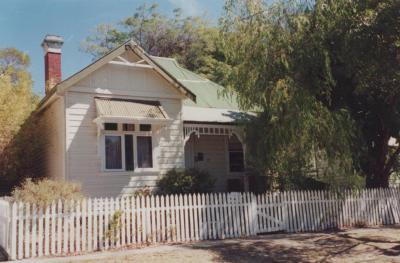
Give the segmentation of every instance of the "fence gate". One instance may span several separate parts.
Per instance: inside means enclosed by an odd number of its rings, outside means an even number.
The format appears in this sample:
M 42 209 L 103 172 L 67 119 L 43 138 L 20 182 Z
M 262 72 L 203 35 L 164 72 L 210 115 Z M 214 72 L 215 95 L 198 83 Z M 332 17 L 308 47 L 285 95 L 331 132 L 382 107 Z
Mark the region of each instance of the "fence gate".
M 273 232 L 279 231 L 286 230 L 286 224 L 285 220 L 286 216 L 286 207 L 285 203 L 281 200 L 281 195 L 274 193 L 267 193 L 263 194 L 257 195 L 257 209 L 258 229 L 258 233 L 262 233 Z

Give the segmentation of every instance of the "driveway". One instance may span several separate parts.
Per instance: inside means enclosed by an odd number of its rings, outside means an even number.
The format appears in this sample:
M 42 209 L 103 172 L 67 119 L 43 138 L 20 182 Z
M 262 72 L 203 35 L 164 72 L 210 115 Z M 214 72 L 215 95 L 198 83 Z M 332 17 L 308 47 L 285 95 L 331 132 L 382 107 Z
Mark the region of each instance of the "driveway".
M 381 228 L 356 229 L 338 232 L 326 233 L 282 234 L 271 234 L 249 239 L 241 239 L 199 242 L 187 244 L 160 245 L 137 249 L 102 252 L 82 256 L 41 259 L 34 262 L 76 262 L 94 263 L 103 262 L 155 262 L 159 263 L 170 262 L 178 263 L 189 262 L 279 262 L 394 262 L 400 262 L 400 227 L 387 227 Z

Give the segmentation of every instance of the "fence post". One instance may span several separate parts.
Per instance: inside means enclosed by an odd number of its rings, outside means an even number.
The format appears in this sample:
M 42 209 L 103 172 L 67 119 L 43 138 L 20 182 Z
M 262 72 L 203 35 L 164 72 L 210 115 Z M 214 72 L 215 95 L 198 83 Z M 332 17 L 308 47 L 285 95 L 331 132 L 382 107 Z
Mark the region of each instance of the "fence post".
M 252 216 L 251 223 L 252 235 L 256 236 L 259 231 L 258 224 L 258 219 L 257 204 L 256 197 L 254 193 L 251 193 L 251 212 Z

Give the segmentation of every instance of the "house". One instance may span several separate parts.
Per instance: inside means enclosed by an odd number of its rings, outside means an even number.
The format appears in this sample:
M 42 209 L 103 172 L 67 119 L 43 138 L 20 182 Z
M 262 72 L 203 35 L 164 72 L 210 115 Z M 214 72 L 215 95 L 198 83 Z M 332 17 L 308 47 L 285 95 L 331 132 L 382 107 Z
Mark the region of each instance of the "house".
M 61 48 L 64 40 L 60 36 L 47 35 L 42 43 L 45 53 L 45 95 L 36 112 L 42 126 L 41 130 L 45 142 L 39 171 L 50 178 L 81 182 L 83 193 L 92 196 L 116 196 L 132 193 L 144 186 L 154 187 L 160 177 L 172 168 L 196 167 L 207 170 L 216 180 L 214 191 L 235 191 L 247 189 L 247 182 L 245 174 L 243 132 L 237 121 L 244 113 L 239 110 L 235 96 L 224 97 L 220 95 L 222 87 L 180 66 L 175 59 L 151 56 L 133 41 L 128 41 L 65 80 L 61 80 Z

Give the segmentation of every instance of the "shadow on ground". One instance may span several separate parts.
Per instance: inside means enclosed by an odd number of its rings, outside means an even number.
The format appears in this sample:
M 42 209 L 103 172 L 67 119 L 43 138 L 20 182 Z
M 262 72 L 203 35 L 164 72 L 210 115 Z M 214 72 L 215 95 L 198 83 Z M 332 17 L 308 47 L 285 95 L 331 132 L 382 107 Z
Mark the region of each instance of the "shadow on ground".
M 397 260 L 400 262 L 400 258 L 394 258 L 400 255 L 400 237 L 396 238 L 390 238 L 370 230 L 363 233 L 354 234 L 350 232 L 315 233 L 295 234 L 279 234 L 259 236 L 257 239 L 245 239 L 227 240 L 216 242 L 206 242 L 182 245 L 184 247 L 196 250 L 207 250 L 211 252 L 215 255 L 215 261 L 236 263 L 265 262 L 342 262 L 354 259 L 354 262 L 362 262 L 368 259 L 387 257 Z

